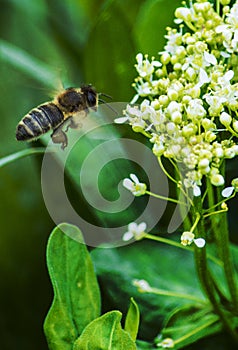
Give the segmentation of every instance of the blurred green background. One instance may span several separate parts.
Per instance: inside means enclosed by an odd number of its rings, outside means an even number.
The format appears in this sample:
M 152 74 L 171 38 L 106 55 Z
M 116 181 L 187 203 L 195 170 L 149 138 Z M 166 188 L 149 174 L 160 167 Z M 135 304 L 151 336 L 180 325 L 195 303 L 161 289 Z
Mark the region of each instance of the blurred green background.
M 1 37 L 0 41 L 1 139 L 0 157 L 27 148 L 26 143 L 18 143 L 15 139 L 15 128 L 20 119 L 32 108 L 50 99 L 50 94 L 61 80 L 65 86 L 79 86 L 83 83 L 91 83 L 100 91 L 111 95 L 114 101 L 130 101 L 134 93 L 131 83 L 136 76 L 134 67 L 136 53 L 141 52 L 156 56 L 163 48 L 164 43 L 165 27 L 172 25 L 174 9 L 180 4 L 180 0 L 107 0 L 67 0 L 63 1 L 51 0 L 0 0 L 0 17 Z M 0 219 L 1 225 L 0 248 L 0 274 L 1 278 L 0 299 L 0 348 L 6 350 L 39 350 L 48 349 L 42 330 L 43 321 L 52 300 L 52 292 L 45 264 L 45 251 L 47 239 L 54 225 L 45 207 L 41 192 L 40 166 L 42 157 L 38 155 L 21 159 L 0 169 Z M 117 133 L 134 138 L 128 126 L 118 126 Z M 132 170 L 127 168 L 124 178 Z M 84 204 L 83 210 L 87 216 L 87 208 Z M 122 179 L 121 173 L 115 183 Z
M 50 93 L 57 88 L 58 80 L 62 80 L 64 85 L 79 86 L 83 83 L 92 83 L 97 89 L 112 96 L 114 101 L 130 101 L 134 93 L 131 84 L 136 75 L 134 67 L 136 53 L 141 52 L 156 56 L 157 52 L 162 49 L 164 42 L 165 26 L 172 25 L 173 11 L 180 1 L 132 0 L 127 1 L 83 0 L 67 0 L 63 1 L 51 0 L 1 0 L 0 22 L 1 32 L 0 50 L 1 128 L 1 140 L 0 157 L 27 148 L 26 143 L 18 143 L 15 139 L 15 128 L 20 119 L 32 108 L 50 99 Z M 0 242 L 0 274 L 1 278 L 0 299 L 0 327 L 1 349 L 43 350 L 48 348 L 42 330 L 43 321 L 52 299 L 52 292 L 45 264 L 45 249 L 48 236 L 54 225 L 46 210 L 41 192 L 40 177 L 41 156 L 37 155 L 21 159 L 0 169 L 0 190 L 1 195 L 0 206 L 1 231 Z M 130 133 L 130 129 L 121 127 L 123 133 Z

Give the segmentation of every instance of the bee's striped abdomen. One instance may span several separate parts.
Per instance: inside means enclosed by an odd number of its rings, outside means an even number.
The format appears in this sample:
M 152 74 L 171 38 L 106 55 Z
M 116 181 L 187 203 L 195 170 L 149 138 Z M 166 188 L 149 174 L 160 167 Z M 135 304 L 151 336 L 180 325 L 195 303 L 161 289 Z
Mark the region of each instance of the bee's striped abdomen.
M 36 138 L 45 133 L 49 130 L 54 128 L 61 124 L 64 119 L 64 116 L 60 109 L 53 103 L 47 103 L 37 107 L 32 110 L 22 119 L 18 125 L 16 132 L 16 136 L 17 140 L 24 140 L 22 141 L 30 140 Z

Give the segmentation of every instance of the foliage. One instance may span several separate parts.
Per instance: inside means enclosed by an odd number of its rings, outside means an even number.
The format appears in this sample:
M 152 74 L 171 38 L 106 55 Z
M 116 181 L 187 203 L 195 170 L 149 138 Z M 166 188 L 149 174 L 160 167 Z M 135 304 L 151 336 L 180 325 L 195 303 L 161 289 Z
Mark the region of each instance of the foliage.
M 23 115 L 33 107 L 50 99 L 49 94 L 61 86 L 79 86 L 83 83 L 92 83 L 97 89 L 112 96 L 114 101 L 130 101 L 133 94 L 131 84 L 135 75 L 133 68 L 135 54 L 142 52 L 154 56 L 163 49 L 165 28 L 172 24 L 174 9 L 180 5 L 180 0 L 146 0 L 124 2 L 117 0 L 68 0 L 61 2 L 54 0 L 29 1 L 3 0 L 0 13 L 2 37 L 0 41 L 1 79 L 1 105 L 2 141 L 0 165 L 1 169 L 1 235 L 0 274 L 5 282 L 1 289 L 1 344 L 4 349 L 39 349 L 47 348 L 41 329 L 51 298 L 51 290 L 43 262 L 46 239 L 54 224 L 48 214 L 43 201 L 40 186 L 40 166 L 42 147 L 48 143 L 48 137 L 28 148 L 14 140 L 15 127 Z M 101 287 L 101 298 L 89 255 L 84 246 L 62 234 L 62 229 L 81 235 L 79 229 L 64 223 L 54 230 L 50 238 L 47 253 L 48 267 L 54 290 L 54 300 L 45 322 L 45 331 L 50 349 L 67 348 L 65 344 L 69 339 L 75 350 L 95 348 L 95 344 L 88 345 L 88 339 L 102 337 L 102 348 L 108 349 L 108 337 L 118 344 L 118 349 L 129 348 L 134 349 L 138 329 L 139 338 L 136 343 L 137 349 L 153 349 L 164 340 L 157 334 L 162 332 L 163 337 L 178 340 L 177 348 L 212 349 L 236 348 L 233 340 L 224 333 L 224 328 L 207 299 L 203 297 L 196 278 L 191 249 L 180 249 L 170 246 L 155 245 L 147 240 L 139 242 L 132 246 L 114 249 L 97 248 L 91 254 Z M 143 135 L 134 134 L 126 125 L 118 125 L 117 128 L 100 130 L 81 138 L 81 142 L 73 150 L 66 163 L 66 179 L 69 196 L 78 212 L 91 223 L 110 227 L 116 226 L 121 222 L 128 224 L 142 212 L 147 203 L 144 197 L 138 198 L 129 209 L 118 214 L 108 213 L 93 208 L 85 201 L 78 178 L 78 171 L 87 155 L 103 140 L 125 137 L 149 144 Z M 100 176 L 100 190 L 112 201 L 118 198 L 117 184 L 131 172 L 137 173 L 142 183 L 148 180 L 142 168 L 129 160 L 121 160 L 116 165 L 113 161 L 105 167 Z M 215 250 L 211 248 L 208 252 L 209 267 L 217 277 L 225 310 L 228 304 L 229 293 Z M 164 232 L 172 211 L 169 204 L 158 229 Z M 236 231 L 236 206 L 233 205 L 234 214 L 230 216 L 231 237 Z M 234 176 L 236 165 L 234 161 L 229 161 L 227 181 Z M 147 278 L 149 291 L 140 290 L 140 281 Z M 236 328 L 238 320 L 229 312 L 225 315 Z M 75 282 L 76 277 L 85 283 L 79 294 Z M 92 171 L 87 174 L 88 185 L 94 181 L 94 175 Z M 149 160 L 141 154 L 141 161 L 150 167 Z M 120 147 L 114 142 L 112 149 L 117 153 Z M 87 297 L 89 289 L 93 293 L 91 303 Z M 127 158 L 127 151 L 123 150 L 121 158 Z M 233 247 L 233 257 L 237 257 L 237 248 Z M 100 316 L 100 299 L 102 299 L 102 315 Z M 82 308 L 87 309 L 87 313 L 81 313 Z M 91 277 L 85 282 L 85 276 Z
M 47 264 L 54 290 L 54 299 L 45 321 L 44 328 L 50 350 L 71 349 L 77 350 L 84 349 L 113 349 L 117 350 L 129 349 L 133 350 L 136 349 L 134 341 L 129 334 L 136 338 L 138 328 L 137 323 L 132 322 L 138 317 L 133 310 L 138 310 L 137 304 L 133 301 L 127 315 L 126 330 L 125 332 L 120 325 L 121 315 L 120 311 L 111 311 L 99 317 L 100 307 L 100 301 L 99 290 L 89 253 L 88 253 L 81 233 L 77 227 L 67 224 L 60 224 L 52 233 L 49 239 L 47 251 Z

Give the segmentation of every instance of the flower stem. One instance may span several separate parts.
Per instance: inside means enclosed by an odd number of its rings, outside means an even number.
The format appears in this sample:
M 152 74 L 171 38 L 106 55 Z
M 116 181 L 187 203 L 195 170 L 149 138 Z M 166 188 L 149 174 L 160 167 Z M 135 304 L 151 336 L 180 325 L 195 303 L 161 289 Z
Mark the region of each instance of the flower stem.
M 155 194 L 149 191 L 146 191 L 145 193 L 156 198 L 172 202 L 178 204 L 185 206 L 187 206 L 187 203 L 179 201 L 179 200 L 167 197 L 161 195 Z
M 224 213 L 219 216 L 219 230 L 220 238 L 221 239 L 217 240 L 217 244 L 219 244 L 219 248 L 221 260 L 223 261 L 225 275 L 227 282 L 227 283 L 231 297 L 234 309 L 237 313 L 238 307 L 238 297 L 237 282 L 235 278 L 235 271 L 233 263 L 231 256 L 229 244 L 229 235 L 228 228 L 227 217 L 226 213 Z
M 207 260 L 206 247 L 200 248 L 196 246 L 194 252 L 195 262 L 199 279 L 204 291 L 209 299 L 214 309 L 214 312 L 219 316 L 222 323 L 225 329 L 231 334 L 234 339 L 238 342 L 238 334 L 236 333 L 232 323 L 225 312 L 221 303 L 220 300 L 222 296 L 222 293 L 213 278 L 210 272 L 208 267 Z M 197 225 L 196 230 L 197 235 L 202 238 L 206 238 L 204 226 L 204 221 L 202 215 L 201 218 Z M 202 204 L 201 199 L 198 197 L 194 198 L 194 202 L 196 210 L 195 209 L 193 213 L 194 219 L 196 219 L 198 212 L 201 216 L 202 212 Z
M 144 237 L 145 238 L 167 244 L 171 246 L 174 246 L 178 248 L 192 252 L 194 251 L 192 247 L 185 246 L 178 242 L 174 241 L 170 239 L 166 239 L 166 238 L 150 234 L 147 233 Z M 223 263 L 218 259 L 212 255 L 208 254 L 207 253 L 207 257 L 212 261 L 219 266 L 223 267 Z

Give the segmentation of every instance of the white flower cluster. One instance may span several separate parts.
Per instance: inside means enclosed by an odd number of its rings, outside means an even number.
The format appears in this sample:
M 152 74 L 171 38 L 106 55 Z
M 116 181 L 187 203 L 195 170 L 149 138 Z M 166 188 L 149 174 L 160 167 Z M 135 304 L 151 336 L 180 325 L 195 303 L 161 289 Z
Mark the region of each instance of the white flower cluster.
M 139 75 L 135 80 L 134 86 L 137 91 L 133 103 L 139 98 L 143 100 L 139 106 L 128 105 L 123 118 L 119 118 L 117 122 L 129 122 L 134 131 L 146 134 L 153 145 L 153 153 L 158 157 L 162 156 L 178 161 L 185 172 L 184 186 L 195 189 L 201 185 L 202 176 L 208 177 L 214 186 L 220 186 L 224 184 L 224 179 L 220 172 L 220 167 L 224 159 L 230 159 L 238 155 L 238 146 L 234 140 L 238 135 L 238 63 L 238 0 L 231 8 L 227 5 L 221 6 L 222 16 L 218 15 L 209 1 L 199 0 L 190 3 L 190 7 L 181 7 L 175 11 L 176 23 L 182 23 L 179 30 L 169 28 L 166 37 L 167 41 L 164 51 L 160 53 L 160 58 L 149 60 L 147 55 L 143 57 L 141 53 L 138 54 L 136 68 Z M 187 27 L 186 32 L 183 26 Z

